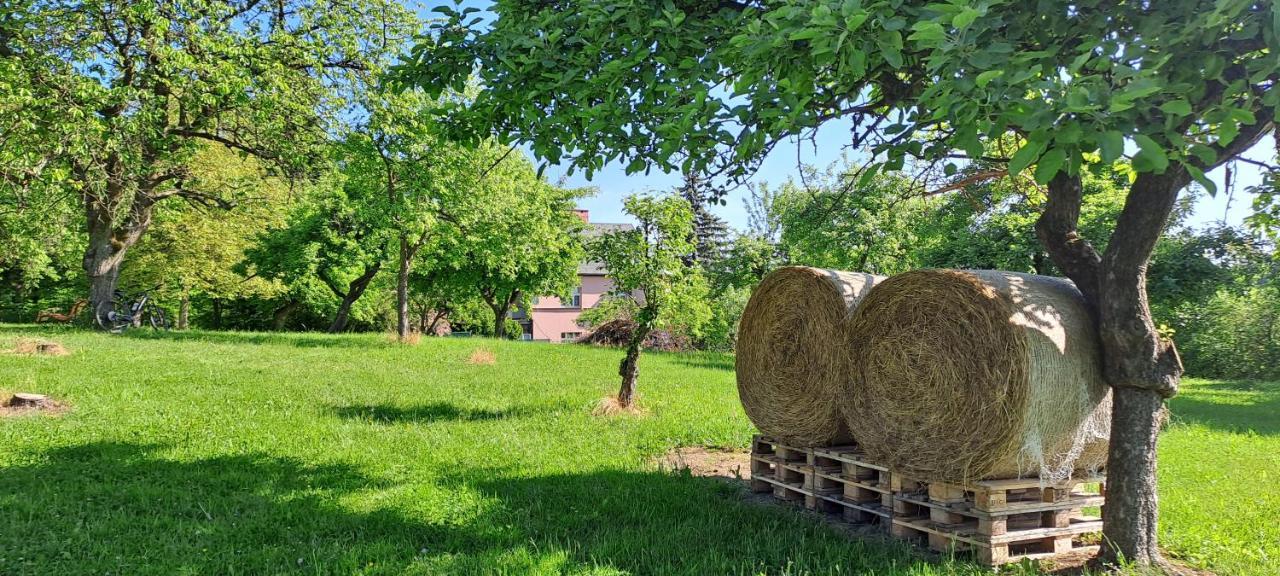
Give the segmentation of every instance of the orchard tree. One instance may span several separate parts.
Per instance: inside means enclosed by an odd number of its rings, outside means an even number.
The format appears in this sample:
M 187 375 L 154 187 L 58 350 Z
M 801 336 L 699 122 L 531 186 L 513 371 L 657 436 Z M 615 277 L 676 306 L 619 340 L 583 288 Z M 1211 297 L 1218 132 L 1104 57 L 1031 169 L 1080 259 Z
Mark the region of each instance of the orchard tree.
M 656 329 L 678 327 L 696 337 L 710 316 L 708 304 L 708 285 L 699 267 L 686 265 L 686 258 L 696 250 L 692 240 L 693 214 L 687 201 L 677 195 L 660 198 L 633 196 L 624 200 L 625 211 L 639 222 L 635 228 L 610 232 L 594 239 L 588 248 L 592 259 L 604 263 L 615 292 L 633 294 L 639 293 L 640 305 L 634 312 L 635 327 L 620 366 L 621 385 L 617 398 L 618 404 L 625 408 L 631 407 L 635 397 L 639 358 L 644 340 Z
M 1182 368 L 1173 344 L 1158 333 L 1147 304 L 1144 270 L 1181 190 L 1194 180 L 1212 189 L 1205 173 L 1237 157 L 1275 128 L 1280 92 L 1280 14 L 1275 2 L 1260 0 L 1173 0 L 1158 2 L 956 0 L 944 3 L 909 0 L 760 0 L 631 2 L 622 0 L 497 0 L 493 20 L 450 9 L 404 67 L 406 79 L 438 90 L 462 88 L 474 72 L 485 88 L 460 125 L 528 143 L 539 157 L 594 172 L 610 161 L 623 160 L 631 172 L 655 168 L 742 178 L 751 172 L 775 144 L 837 119 L 850 125 L 850 145 L 867 153 L 866 177 L 920 163 L 954 173 L 985 153 L 985 143 L 1014 135 L 1021 144 L 1009 158 L 998 158 L 1014 176 L 1026 170 L 1049 191 L 1036 225 L 1039 239 L 1059 269 L 1074 281 L 1089 303 L 1101 340 L 1105 376 L 1114 390 L 1104 556 L 1143 565 L 1161 562 L 1157 541 L 1156 442 L 1164 400 L 1176 394 Z M 1134 175 L 1104 251 L 1078 234 L 1085 171 L 1113 163 L 1130 154 Z
M 298 175 L 309 168 L 343 106 L 342 91 L 356 84 L 360 76 L 374 73 L 402 39 L 413 33 L 416 20 L 408 10 L 389 0 L 342 0 L 317 4 L 300 0 L 208 0 L 141 2 L 118 0 L 21 0 L 6 5 L 0 24 L 0 75 L 18 78 L 23 89 L 4 97 L 22 99 L 11 120 L 31 136 L 25 174 L 33 178 L 50 178 L 78 194 L 88 238 L 82 264 L 91 282 L 90 298 L 94 311 L 111 301 L 122 260 L 149 228 L 156 204 L 177 197 L 212 207 L 227 208 L 231 205 L 218 194 L 192 188 L 189 161 L 202 143 L 216 143 L 271 162 L 281 171 Z
M 439 274 L 451 276 L 449 284 L 477 291 L 493 314 L 494 335 L 499 338 L 507 337 L 508 313 L 517 305 L 530 303 L 532 297 L 544 295 L 567 295 L 578 281 L 577 268 L 585 254 L 580 232 L 586 227 L 573 211 L 575 201 L 583 192 L 554 186 L 541 179 L 524 156 L 490 142 L 483 142 L 478 157 L 488 160 L 471 166 L 484 172 L 474 176 L 474 185 L 463 194 L 454 195 L 447 206 L 451 219 L 441 230 L 433 250 L 425 254 Z
M 260 234 L 246 251 L 243 269 L 246 275 L 280 281 L 289 287 L 301 287 L 311 281 L 319 281 L 338 301 L 328 332 L 345 332 L 354 305 L 365 293 L 386 262 L 394 231 L 387 223 L 389 211 L 386 199 L 379 190 L 356 185 L 342 186 L 322 184 L 316 198 L 305 200 L 294 209 L 283 226 L 270 229 Z
M 198 203 L 169 203 L 155 207 L 154 221 L 148 233 L 136 246 L 132 257 L 122 268 L 121 283 L 140 288 L 160 287 L 158 296 L 176 297 L 178 302 L 177 329 L 188 329 L 192 297 L 216 300 L 250 297 L 273 298 L 281 292 L 282 286 L 263 277 L 245 277 L 238 266 L 256 236 L 285 222 L 290 204 L 290 188 L 286 182 L 266 176 L 260 162 L 252 157 L 244 157 L 219 145 L 204 145 L 189 162 L 190 174 L 189 188 L 210 195 L 217 194 L 234 204 L 234 210 L 210 216 L 211 208 Z
M 479 149 L 460 146 L 442 137 L 436 127 L 435 104 L 418 90 L 406 90 L 398 93 L 385 91 L 371 92 L 363 97 L 365 117 L 342 142 L 339 164 L 349 187 L 363 187 L 365 197 L 380 196 L 385 198 L 386 223 L 392 230 L 397 273 L 396 292 L 397 335 L 403 341 L 411 331 L 409 286 L 411 270 L 416 255 L 438 230 L 440 220 L 452 220 L 449 211 L 458 198 L 471 194 L 487 165 L 482 165 L 487 158 Z

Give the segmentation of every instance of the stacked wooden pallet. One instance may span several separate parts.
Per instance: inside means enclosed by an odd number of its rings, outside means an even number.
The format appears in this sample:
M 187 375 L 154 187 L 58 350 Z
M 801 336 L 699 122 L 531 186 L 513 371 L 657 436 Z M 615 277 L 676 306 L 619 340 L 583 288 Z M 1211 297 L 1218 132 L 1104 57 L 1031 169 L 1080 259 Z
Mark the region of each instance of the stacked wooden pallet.
M 845 521 L 880 526 L 893 535 L 940 551 L 973 551 L 979 561 L 992 566 L 1027 559 L 1045 559 L 1064 554 L 1097 550 L 1092 544 L 1101 532 L 1102 520 L 1085 513 L 1104 504 L 1104 477 L 1078 478 L 1057 485 L 1043 486 L 1038 479 L 985 480 L 963 485 L 916 480 L 870 461 L 856 446 L 796 448 L 760 435 L 753 439 L 751 458 L 752 490 L 771 493 L 780 500 L 803 504 L 806 508 L 840 515 Z

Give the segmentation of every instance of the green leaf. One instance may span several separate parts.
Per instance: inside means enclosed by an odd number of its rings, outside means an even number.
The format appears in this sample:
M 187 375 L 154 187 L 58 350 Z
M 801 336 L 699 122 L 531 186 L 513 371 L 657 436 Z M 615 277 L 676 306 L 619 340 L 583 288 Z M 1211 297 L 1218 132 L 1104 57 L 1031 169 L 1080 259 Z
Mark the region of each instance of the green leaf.
M 1138 134 L 1134 138 L 1140 149 L 1139 154 L 1135 157 L 1135 161 L 1144 161 L 1151 169 L 1150 171 L 1157 173 L 1162 173 L 1167 169 L 1169 162 L 1168 156 L 1163 148 L 1151 138 L 1143 134 Z
M 1030 141 L 1017 150 L 1009 162 L 1008 169 L 1010 176 L 1016 175 L 1023 170 L 1037 159 L 1045 148 L 1045 143 L 1038 144 L 1034 141 Z
M 1204 187 L 1210 196 L 1216 196 L 1217 189 L 1216 184 L 1205 175 L 1205 173 L 1198 168 L 1189 164 L 1184 163 L 1184 166 L 1195 182 Z
M 1124 135 L 1118 131 L 1113 130 L 1102 133 L 1098 143 L 1102 162 L 1109 164 L 1113 162 L 1122 156 L 1124 151 Z
M 976 85 L 980 88 L 984 88 L 993 80 L 1003 75 L 1005 71 L 1001 70 L 987 70 L 978 75 L 975 81 Z
M 1054 148 L 1042 155 L 1037 165 L 1034 176 L 1036 182 L 1043 185 L 1048 183 L 1061 169 L 1066 159 L 1066 155 L 1065 151 L 1059 148 Z
M 908 36 L 907 40 L 919 42 L 928 45 L 932 45 L 940 42 L 946 40 L 946 34 L 942 26 L 935 21 L 923 21 L 916 24 L 912 27 L 913 32 Z
M 979 11 L 971 7 L 966 6 L 953 18 L 952 25 L 957 28 L 962 30 L 968 27 L 977 19 L 980 14 Z
M 1189 116 L 1192 112 L 1192 108 L 1190 103 L 1184 99 L 1180 99 L 1178 100 L 1170 101 L 1163 104 L 1160 108 L 1165 113 L 1176 116 Z

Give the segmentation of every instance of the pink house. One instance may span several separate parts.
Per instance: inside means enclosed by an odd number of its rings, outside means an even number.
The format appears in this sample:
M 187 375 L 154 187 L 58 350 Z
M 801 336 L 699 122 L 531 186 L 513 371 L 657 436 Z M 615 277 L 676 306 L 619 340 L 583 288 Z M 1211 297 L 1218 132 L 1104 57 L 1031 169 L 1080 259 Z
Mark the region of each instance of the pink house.
M 514 313 L 512 317 L 519 322 L 523 329 L 522 338 L 526 340 L 558 342 L 572 342 L 588 331 L 577 324 L 578 318 L 582 311 L 596 305 L 602 297 L 611 292 L 613 288 L 612 282 L 607 278 L 604 266 L 597 262 L 583 262 L 578 269 L 579 285 L 575 288 L 571 297 L 566 300 L 553 296 L 534 297 L 531 309 Z M 576 210 L 577 215 L 589 224 L 588 235 L 595 235 L 632 228 L 631 224 L 590 223 L 588 210 Z

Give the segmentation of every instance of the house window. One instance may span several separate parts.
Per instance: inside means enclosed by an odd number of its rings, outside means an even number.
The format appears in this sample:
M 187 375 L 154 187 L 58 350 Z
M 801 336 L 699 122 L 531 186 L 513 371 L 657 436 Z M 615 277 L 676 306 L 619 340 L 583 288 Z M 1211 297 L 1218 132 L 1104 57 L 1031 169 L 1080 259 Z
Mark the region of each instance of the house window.
M 574 342 L 581 336 L 582 332 L 562 332 L 560 335 L 560 342 Z
M 578 286 L 573 289 L 572 295 L 567 299 L 562 302 L 562 307 L 573 308 L 577 308 L 581 307 L 582 297 L 582 290 L 581 286 Z

